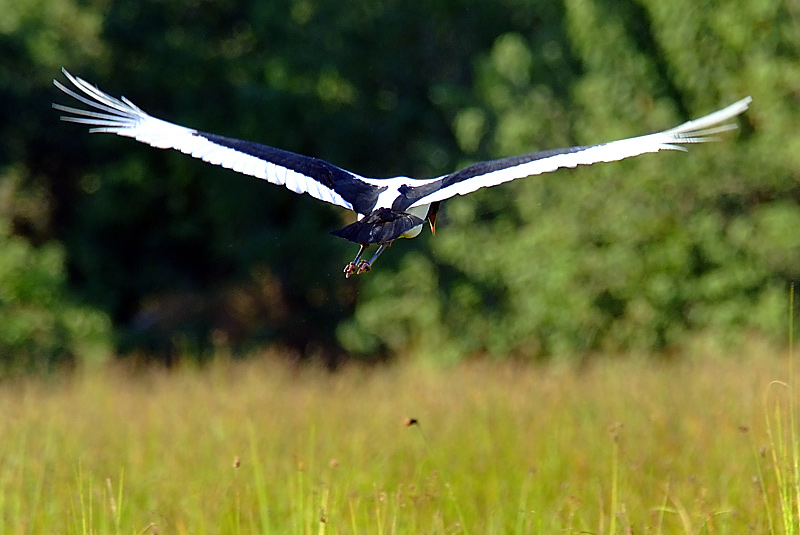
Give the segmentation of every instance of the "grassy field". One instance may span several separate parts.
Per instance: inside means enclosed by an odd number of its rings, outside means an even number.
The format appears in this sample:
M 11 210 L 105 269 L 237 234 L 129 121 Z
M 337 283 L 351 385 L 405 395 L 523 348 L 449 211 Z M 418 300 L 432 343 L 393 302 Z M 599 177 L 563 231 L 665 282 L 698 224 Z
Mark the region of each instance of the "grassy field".
M 719 533 L 797 533 L 796 513 L 781 509 L 781 499 L 798 500 L 790 414 L 791 388 L 770 382 L 790 380 L 790 359 L 759 350 L 743 356 L 709 357 L 699 354 L 676 362 L 598 358 L 579 368 L 556 364 L 542 366 L 477 362 L 446 369 L 399 365 L 367 369 L 351 367 L 333 375 L 318 369 L 290 367 L 269 356 L 246 363 L 226 362 L 203 369 L 137 372 L 113 370 L 61 379 L 6 382 L 0 385 L 0 535 L 36 533 L 388 534 Z

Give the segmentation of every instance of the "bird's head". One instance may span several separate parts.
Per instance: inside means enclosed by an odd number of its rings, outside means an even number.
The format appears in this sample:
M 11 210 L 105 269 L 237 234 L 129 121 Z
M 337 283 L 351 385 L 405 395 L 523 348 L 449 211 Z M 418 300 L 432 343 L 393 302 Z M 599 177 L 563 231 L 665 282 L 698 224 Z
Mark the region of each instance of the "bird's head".
M 435 221 L 440 205 L 440 201 L 431 203 L 426 219 L 429 223 L 431 228 L 432 234 L 435 235 Z

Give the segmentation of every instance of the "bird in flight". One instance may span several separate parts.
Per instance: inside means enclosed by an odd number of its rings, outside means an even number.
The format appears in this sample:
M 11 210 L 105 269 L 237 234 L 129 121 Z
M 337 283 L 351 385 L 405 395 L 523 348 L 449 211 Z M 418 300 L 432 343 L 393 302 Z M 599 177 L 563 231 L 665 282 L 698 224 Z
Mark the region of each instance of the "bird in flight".
M 426 222 L 435 233 L 435 219 L 441 202 L 457 195 L 464 195 L 483 188 L 564 168 L 618 160 L 662 150 L 686 150 L 682 145 L 715 140 L 715 134 L 736 128 L 735 124 L 726 122 L 747 110 L 752 99 L 747 97 L 721 110 L 662 132 L 595 145 L 560 148 L 476 163 L 455 172 L 435 178 L 417 179 L 407 177 L 379 178 L 364 177 L 319 159 L 256 143 L 203 132 L 164 121 L 148 114 L 124 97 L 118 99 L 62 69 L 63 73 L 78 92 L 55 80 L 56 87 L 85 105 L 89 109 L 53 104 L 54 108 L 68 114 L 62 120 L 91 126 L 90 132 L 110 133 L 132 138 L 155 147 L 176 149 L 195 158 L 280 185 L 298 193 L 307 193 L 317 199 L 354 211 L 357 215 L 356 221 L 331 233 L 360 245 L 356 258 L 344 268 L 345 277 L 368 272 L 380 254 L 398 238 L 413 238 L 420 234 Z M 379 247 L 368 261 L 361 257 L 373 243 Z

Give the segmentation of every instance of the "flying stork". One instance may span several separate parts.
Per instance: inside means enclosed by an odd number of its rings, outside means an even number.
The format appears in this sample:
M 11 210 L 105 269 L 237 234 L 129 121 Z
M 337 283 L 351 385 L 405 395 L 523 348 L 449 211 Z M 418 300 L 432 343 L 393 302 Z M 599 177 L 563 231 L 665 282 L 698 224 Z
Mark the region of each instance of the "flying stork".
M 267 181 L 353 211 L 357 214 L 357 221 L 331 233 L 360 245 L 356 258 L 344 268 L 345 277 L 369 271 L 382 252 L 398 238 L 412 238 L 419 235 L 426 221 L 435 233 L 435 219 L 440 203 L 446 199 L 517 179 L 554 171 L 560 168 L 614 161 L 662 150 L 687 150 L 681 145 L 715 140 L 714 135 L 735 128 L 735 124 L 726 122 L 747 110 L 752 99 L 747 97 L 721 110 L 662 132 L 595 145 L 560 148 L 476 163 L 458 171 L 435 178 L 417 179 L 407 177 L 379 178 L 364 177 L 319 159 L 256 143 L 203 132 L 164 121 L 148 114 L 123 96 L 118 100 L 62 68 L 63 74 L 79 92 L 74 91 L 55 79 L 56 87 L 85 105 L 88 109 L 53 104 L 54 108 L 71 115 L 61 116 L 62 120 L 91 126 L 90 132 L 110 133 L 132 138 L 157 148 L 171 148 L 207 162 Z M 379 247 L 369 260 L 362 259 L 363 254 L 374 243 Z

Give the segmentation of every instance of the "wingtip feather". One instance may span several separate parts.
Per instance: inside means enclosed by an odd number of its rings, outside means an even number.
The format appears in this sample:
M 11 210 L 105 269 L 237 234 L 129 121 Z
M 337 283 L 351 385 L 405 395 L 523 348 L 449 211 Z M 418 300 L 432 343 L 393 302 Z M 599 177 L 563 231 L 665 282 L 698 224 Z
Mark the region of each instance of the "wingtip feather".
M 749 109 L 749 106 L 752 102 L 752 97 L 748 96 L 720 110 L 694 120 L 688 121 L 665 132 L 672 134 L 690 133 L 694 134 L 711 128 L 725 128 L 730 125 L 720 124 L 740 115 Z M 730 129 L 736 128 L 736 125 L 731 124 Z

